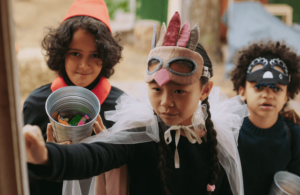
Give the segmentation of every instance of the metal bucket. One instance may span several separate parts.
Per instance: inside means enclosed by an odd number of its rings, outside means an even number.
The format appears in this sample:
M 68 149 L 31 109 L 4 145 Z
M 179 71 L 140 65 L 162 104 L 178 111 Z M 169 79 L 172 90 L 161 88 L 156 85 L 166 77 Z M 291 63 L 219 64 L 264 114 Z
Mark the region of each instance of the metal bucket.
M 100 112 L 100 104 L 98 98 L 89 90 L 81 87 L 75 86 L 67 86 L 59 89 L 52 93 L 47 99 L 45 107 L 46 107 L 46 112 L 49 118 L 51 124 L 53 128 L 54 137 L 57 142 L 69 141 L 70 140 L 74 143 L 78 143 L 83 139 L 90 136 L 93 130 L 93 125 L 97 117 Z M 91 117 L 91 121 L 83 125 L 79 126 L 68 126 L 61 124 L 56 120 L 58 115 L 59 112 L 62 117 L 74 116 L 78 114 L 82 116 L 87 114 Z
M 300 177 L 299 177 L 296 175 L 288 172 L 282 171 L 275 173 L 273 184 L 269 193 L 269 195 L 300 195 Z

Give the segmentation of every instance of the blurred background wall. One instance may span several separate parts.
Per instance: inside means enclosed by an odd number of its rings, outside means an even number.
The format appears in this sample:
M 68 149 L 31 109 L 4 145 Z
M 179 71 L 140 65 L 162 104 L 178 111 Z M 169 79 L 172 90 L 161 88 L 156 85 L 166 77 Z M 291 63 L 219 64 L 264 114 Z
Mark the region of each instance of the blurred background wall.
M 200 27 L 200 41 L 204 46 L 208 52 L 213 62 L 214 68 L 214 75 L 213 80 L 217 86 L 221 86 L 222 90 L 230 96 L 236 95 L 232 90 L 232 83 L 224 76 L 225 68 L 224 64 L 229 55 L 229 45 L 227 36 L 230 31 L 224 23 L 226 17 L 226 13 L 230 14 L 230 9 L 228 10 L 228 4 L 238 2 L 254 2 L 254 0 L 150 0 L 105 0 L 107 4 L 110 16 L 112 30 L 114 34 L 119 32 L 121 40 L 120 43 L 124 48 L 122 61 L 116 66 L 114 75 L 110 78 L 110 82 L 133 96 L 138 97 L 138 90 L 140 85 L 145 86 L 144 80 L 144 73 L 152 35 L 153 24 L 159 28 L 162 22 L 166 22 L 171 18 L 175 11 L 180 12 L 182 19 L 182 24 L 188 19 L 193 27 L 197 22 Z M 57 27 L 72 4 L 74 0 L 12 0 L 13 4 L 16 39 L 16 49 L 19 67 L 20 81 L 22 97 L 22 103 L 32 90 L 46 83 L 51 83 L 56 76 L 54 72 L 50 71 L 46 65 L 40 44 L 49 27 Z M 275 12 L 269 11 L 270 16 L 278 18 L 278 21 L 289 28 L 298 28 L 300 21 L 300 0 L 256 0 L 267 10 L 274 5 L 278 11 L 285 9 L 287 13 Z M 287 14 L 292 18 L 292 24 L 288 24 L 287 19 Z

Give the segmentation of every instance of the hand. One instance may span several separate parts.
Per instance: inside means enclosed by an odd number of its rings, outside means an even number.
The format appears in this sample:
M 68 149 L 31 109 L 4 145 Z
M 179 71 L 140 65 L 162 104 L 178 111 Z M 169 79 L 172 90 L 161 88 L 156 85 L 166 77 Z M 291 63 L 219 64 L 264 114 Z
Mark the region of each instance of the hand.
M 47 136 L 47 140 L 45 141 L 48 142 L 57 143 L 54 138 L 53 133 L 53 129 L 51 123 L 48 123 L 46 132 Z M 66 141 L 62 142 L 58 143 L 58 144 L 63 145 L 68 145 L 72 144 L 72 141 Z
M 38 126 L 27 125 L 22 128 L 22 131 L 25 139 L 26 147 L 27 162 L 34 164 L 41 164 L 39 165 L 47 164 L 48 160 L 48 151 L 45 145 L 45 142 L 40 129 Z
M 56 143 L 62 145 L 68 145 L 72 144 L 72 141 L 66 141 L 58 143 L 55 140 L 53 134 L 53 129 L 51 123 L 48 123 L 47 128 L 47 132 L 46 130 L 47 135 L 47 139 L 46 142 L 51 142 Z M 105 130 L 106 128 L 103 123 L 101 118 L 100 115 L 98 115 L 93 127 L 93 132 L 94 130 L 95 134 L 97 134 Z
M 99 134 L 99 133 L 104 131 L 105 129 L 106 131 L 106 128 L 103 123 L 101 118 L 100 115 L 98 115 L 93 127 L 93 129 L 96 135 Z

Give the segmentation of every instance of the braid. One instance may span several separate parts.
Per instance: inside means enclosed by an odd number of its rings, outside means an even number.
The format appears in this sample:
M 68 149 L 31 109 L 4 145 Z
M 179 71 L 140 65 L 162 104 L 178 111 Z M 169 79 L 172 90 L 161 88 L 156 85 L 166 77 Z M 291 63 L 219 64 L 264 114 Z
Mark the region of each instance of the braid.
M 169 148 L 167 146 L 164 140 L 164 135 L 160 125 L 159 126 L 159 131 L 160 141 L 158 144 L 158 163 L 157 168 L 160 175 L 161 187 L 162 185 L 163 193 L 165 195 L 171 195 L 171 194 L 168 189 L 166 185 L 165 178 L 166 173 L 168 170 L 167 166 L 167 162 L 166 158 L 168 153 Z
M 217 179 L 217 175 L 220 169 L 218 156 L 217 145 L 217 138 L 216 140 L 217 133 L 214 127 L 213 123 L 211 119 L 211 114 L 209 110 L 210 106 L 208 100 L 208 98 L 207 98 L 201 103 L 207 105 L 207 110 L 208 116 L 205 122 L 207 131 L 207 145 L 209 149 L 209 154 L 208 152 L 209 158 L 209 166 L 210 164 L 209 171 L 210 175 L 208 183 L 210 185 L 215 185 Z M 207 192 L 207 195 L 211 195 L 211 192 Z
M 211 120 L 211 114 L 209 110 L 210 106 L 208 101 L 208 97 L 201 103 L 207 105 L 207 110 L 208 116 L 205 122 L 207 131 L 207 145 L 209 152 L 208 151 L 209 159 L 209 172 L 210 176 L 208 182 L 209 185 L 215 185 L 217 179 L 217 175 L 220 169 L 218 156 L 217 145 L 217 138 L 216 140 L 217 133 Z M 203 58 L 204 62 L 203 66 L 208 67 L 208 70 L 211 76 L 213 76 L 212 64 L 209 57 L 206 52 L 203 46 L 199 43 L 198 42 L 195 52 L 199 53 Z M 203 86 L 210 80 L 206 77 L 202 76 L 200 79 L 202 86 Z M 206 194 L 211 195 L 211 194 L 210 190 Z

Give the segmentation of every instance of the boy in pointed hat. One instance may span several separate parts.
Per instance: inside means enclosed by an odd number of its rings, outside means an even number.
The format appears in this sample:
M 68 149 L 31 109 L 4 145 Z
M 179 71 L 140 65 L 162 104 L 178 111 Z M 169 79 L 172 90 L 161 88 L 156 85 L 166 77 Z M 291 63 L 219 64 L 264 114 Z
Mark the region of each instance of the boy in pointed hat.
M 52 128 L 48 126 L 49 120 L 45 110 L 45 103 L 48 96 L 54 91 L 60 88 L 73 85 L 87 88 L 93 92 L 99 99 L 101 107 L 100 115 L 103 119 L 104 126 L 108 128 L 112 126 L 113 122 L 104 119 L 104 112 L 108 110 L 114 110 L 116 105 L 115 101 L 123 92 L 117 88 L 110 85 L 107 79 L 114 73 L 113 67 L 120 61 L 122 47 L 116 42 L 112 36 L 109 21 L 108 11 L 104 0 L 75 0 L 59 27 L 50 30 L 42 42 L 43 49 L 46 49 L 47 64 L 50 69 L 57 72 L 58 76 L 52 83 L 42 86 L 31 93 L 25 102 L 23 110 L 24 116 L 24 123 L 39 126 L 45 139 L 49 142 L 56 142 L 53 137 Z M 126 188 L 127 168 L 124 166 L 119 169 L 103 174 L 98 178 L 98 182 L 101 186 L 99 195 L 126 194 Z M 62 194 L 62 182 L 52 182 L 45 180 L 30 177 L 30 193 L 33 195 L 57 195 Z M 70 142 L 66 142 L 62 144 L 70 144 Z

